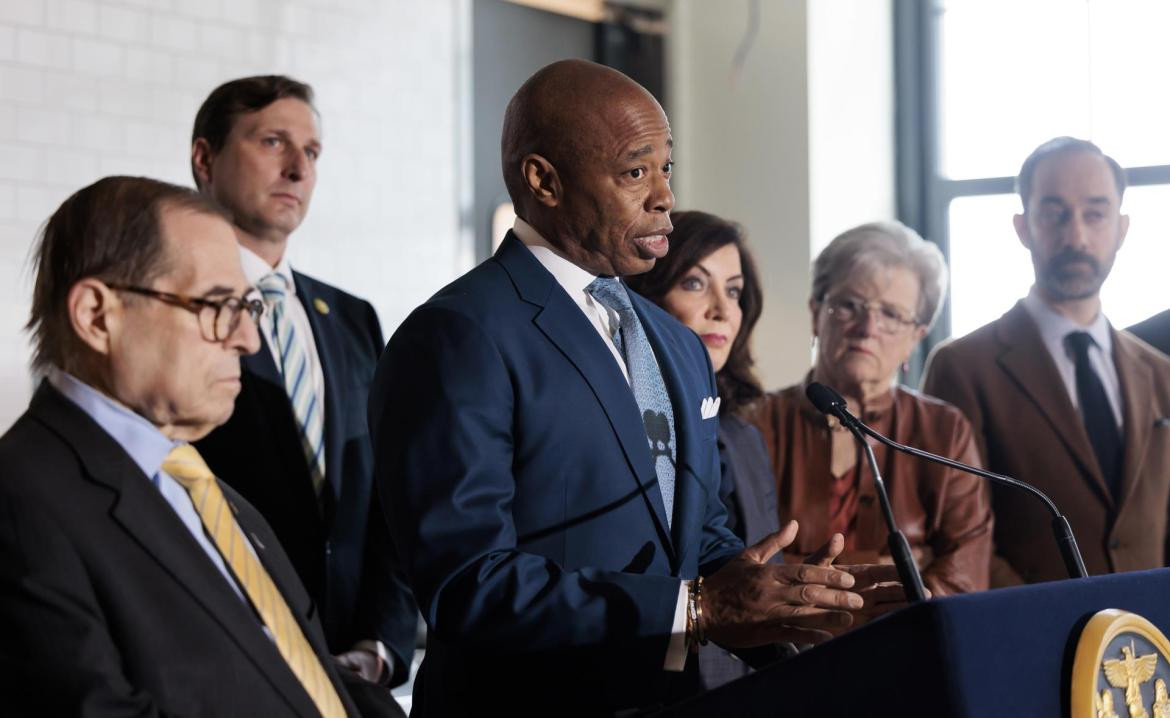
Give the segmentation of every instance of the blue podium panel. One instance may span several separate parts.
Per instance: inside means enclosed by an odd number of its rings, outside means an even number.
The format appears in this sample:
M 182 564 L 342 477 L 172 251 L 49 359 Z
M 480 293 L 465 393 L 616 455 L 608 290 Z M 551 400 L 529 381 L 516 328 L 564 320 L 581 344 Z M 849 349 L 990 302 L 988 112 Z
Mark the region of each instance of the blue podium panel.
M 1092 614 L 1108 607 L 1141 614 L 1165 633 L 1170 626 L 1170 569 L 1155 570 L 1024 586 L 932 600 L 910 607 L 668 710 L 669 716 L 947 716 L 955 718 L 983 718 L 989 716 L 1069 716 L 1070 672 L 1080 632 Z

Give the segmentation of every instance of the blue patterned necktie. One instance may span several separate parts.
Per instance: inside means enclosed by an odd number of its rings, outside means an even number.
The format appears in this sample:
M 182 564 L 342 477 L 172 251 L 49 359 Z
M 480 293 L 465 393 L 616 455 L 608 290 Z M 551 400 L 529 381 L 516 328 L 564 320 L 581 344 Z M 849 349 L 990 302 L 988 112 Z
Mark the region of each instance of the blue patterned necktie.
M 288 280 L 281 274 L 274 272 L 266 275 L 260 280 L 258 286 L 271 313 L 279 363 L 286 390 L 291 402 L 301 435 L 301 442 L 309 468 L 309 472 L 316 495 L 320 496 L 324 481 L 323 423 L 324 411 L 315 389 L 313 377 L 304 343 L 308 339 L 299 335 L 285 307 L 288 296 Z
M 661 372 L 643 327 L 633 308 L 625 288 L 617 278 L 599 277 L 588 285 L 587 290 L 597 301 L 617 313 L 620 327 L 611 335 L 613 342 L 625 359 L 635 400 L 640 410 L 665 507 L 668 526 L 672 523 L 675 488 L 677 447 L 673 409 Z

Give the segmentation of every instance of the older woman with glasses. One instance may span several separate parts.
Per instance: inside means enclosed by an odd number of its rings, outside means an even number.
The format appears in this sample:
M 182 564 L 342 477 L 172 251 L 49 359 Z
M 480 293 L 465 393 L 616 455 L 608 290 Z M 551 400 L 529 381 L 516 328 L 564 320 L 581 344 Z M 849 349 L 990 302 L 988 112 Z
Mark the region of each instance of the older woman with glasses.
M 837 236 L 815 260 L 809 308 L 816 351 L 814 366 L 802 383 L 766 395 L 753 421 L 764 436 L 776 477 L 780 517 L 798 519 L 801 529 L 792 553 L 811 553 L 835 533 L 845 534 L 845 550 L 838 559 L 842 563 L 888 562 L 886 531 L 863 450 L 850 432 L 815 409 L 804 395 L 807 384 L 816 381 L 836 389 L 847 401 L 851 412 L 892 439 L 973 464 L 980 463 L 969 422 L 955 407 L 898 385 L 899 367 L 905 364 L 938 315 L 948 275 L 940 250 L 897 221 L 862 225 Z M 993 522 L 987 488 L 976 478 L 874 445 L 874 451 L 888 489 L 895 516 L 914 551 L 928 589 L 936 596 L 986 589 L 988 584 Z

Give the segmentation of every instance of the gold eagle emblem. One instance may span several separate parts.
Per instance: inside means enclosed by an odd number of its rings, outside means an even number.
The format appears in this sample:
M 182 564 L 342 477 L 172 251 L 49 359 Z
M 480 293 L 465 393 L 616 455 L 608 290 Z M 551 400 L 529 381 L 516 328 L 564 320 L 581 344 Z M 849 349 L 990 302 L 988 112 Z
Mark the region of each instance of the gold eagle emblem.
M 1123 658 L 1103 660 L 1102 667 L 1106 677 L 1111 686 L 1125 689 L 1125 700 L 1130 718 L 1150 718 L 1142 704 L 1140 685 L 1150 680 L 1155 673 L 1158 657 L 1156 653 L 1136 657 L 1136 649 L 1131 639 L 1131 645 L 1121 647 Z

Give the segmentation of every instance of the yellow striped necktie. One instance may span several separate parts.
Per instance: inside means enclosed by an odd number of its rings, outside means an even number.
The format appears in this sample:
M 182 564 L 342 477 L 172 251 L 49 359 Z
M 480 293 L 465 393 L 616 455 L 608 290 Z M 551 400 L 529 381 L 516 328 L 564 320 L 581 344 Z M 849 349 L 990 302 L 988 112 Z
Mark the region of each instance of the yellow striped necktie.
M 161 469 L 174 478 L 187 490 L 206 530 L 273 637 L 277 648 L 324 718 L 344 718 L 346 712 L 329 678 L 278 589 L 258 558 L 247 547 L 244 537 L 213 474 L 195 448 L 189 444 L 173 448 L 163 463 Z

